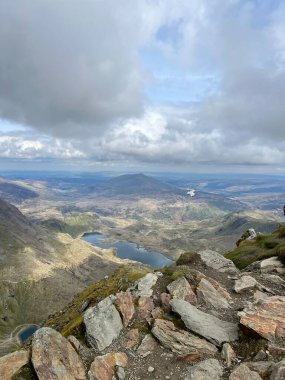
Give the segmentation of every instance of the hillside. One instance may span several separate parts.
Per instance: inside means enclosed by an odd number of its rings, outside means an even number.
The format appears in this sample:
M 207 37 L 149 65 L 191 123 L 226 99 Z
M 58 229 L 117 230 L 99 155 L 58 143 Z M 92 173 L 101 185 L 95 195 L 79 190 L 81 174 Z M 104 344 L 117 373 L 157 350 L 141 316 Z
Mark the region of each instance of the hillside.
M 96 191 L 100 196 L 111 197 L 116 197 L 125 196 L 129 197 L 134 196 L 147 196 L 172 195 L 181 195 L 185 193 L 181 190 L 175 187 L 158 180 L 149 176 L 142 174 L 129 174 L 125 175 L 122 175 L 103 182 L 97 186 Z
M 49 379 L 100 380 L 162 379 L 183 380 L 284 380 L 285 366 L 284 358 L 285 346 L 284 290 L 285 278 L 285 268 L 278 263 L 268 266 L 263 261 L 249 273 L 238 270 L 231 261 L 224 258 L 216 252 L 205 250 L 197 253 L 189 252 L 182 255 L 175 264 L 155 272 L 134 265 L 119 269 L 109 277 L 90 286 L 78 295 L 64 308 L 49 317 L 41 328 L 37 330 L 32 339 L 19 351 L 0 358 L 0 376 L 9 373 L 13 380 L 45 380 Z
M 16 203 L 20 203 L 28 199 L 33 199 L 37 197 L 38 197 L 38 193 L 31 189 L 25 184 L 19 183 L 19 180 L 16 184 L 16 181 L 12 181 L 0 178 L 0 199 L 3 199 L 9 202 Z
M 242 269 L 255 262 L 259 260 L 276 256 L 284 257 L 285 253 L 285 225 L 280 225 L 273 233 L 263 234 L 259 234 L 256 239 L 250 240 L 242 240 L 237 242 L 237 248 L 226 253 L 225 257 L 232 260 L 238 268 Z
M 114 257 L 102 254 L 102 250 L 92 246 L 79 239 L 74 239 L 68 234 L 51 232 L 44 228 L 33 223 L 14 206 L 2 200 L 0 204 L 0 325 L 0 355 L 11 350 L 15 343 L 13 336 L 14 332 L 19 326 L 27 324 L 39 324 L 50 313 L 64 306 L 78 291 L 82 290 L 93 281 L 113 272 L 118 266 L 122 265 L 122 261 Z

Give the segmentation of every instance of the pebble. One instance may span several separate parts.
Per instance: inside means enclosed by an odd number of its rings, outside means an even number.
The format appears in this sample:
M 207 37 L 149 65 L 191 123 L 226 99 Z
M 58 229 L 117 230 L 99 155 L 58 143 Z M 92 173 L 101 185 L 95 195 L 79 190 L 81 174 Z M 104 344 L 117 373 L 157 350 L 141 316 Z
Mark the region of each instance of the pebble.
M 148 368 L 148 372 L 151 373 L 153 373 L 155 369 L 153 368 L 155 367 L 149 366 Z

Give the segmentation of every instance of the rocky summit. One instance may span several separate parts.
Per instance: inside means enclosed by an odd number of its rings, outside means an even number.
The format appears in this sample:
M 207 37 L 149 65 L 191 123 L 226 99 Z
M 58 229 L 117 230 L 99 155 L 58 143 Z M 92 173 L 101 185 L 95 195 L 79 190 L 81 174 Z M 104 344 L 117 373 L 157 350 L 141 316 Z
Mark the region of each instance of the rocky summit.
M 190 380 L 285 380 L 285 276 L 281 266 L 266 258 L 240 271 L 230 260 L 210 250 L 197 253 L 185 253 L 173 264 L 158 271 L 135 265 L 124 267 L 77 295 L 66 308 L 50 316 L 22 349 L 0 358 L 0 380 L 134 380 L 157 379 Z

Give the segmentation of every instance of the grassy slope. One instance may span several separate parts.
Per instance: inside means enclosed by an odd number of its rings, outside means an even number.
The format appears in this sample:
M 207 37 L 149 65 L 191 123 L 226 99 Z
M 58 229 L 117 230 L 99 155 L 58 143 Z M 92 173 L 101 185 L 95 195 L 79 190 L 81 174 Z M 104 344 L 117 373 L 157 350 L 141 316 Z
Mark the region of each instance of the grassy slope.
M 239 269 L 243 269 L 252 263 L 256 261 L 274 256 L 278 256 L 282 254 L 285 250 L 285 226 L 282 225 L 272 233 L 258 236 L 256 240 L 246 240 L 241 242 L 237 248 L 233 250 L 226 253 L 225 257 L 232 260 Z
M 112 294 L 115 294 L 119 291 L 125 291 L 130 285 L 150 271 L 146 267 L 138 265 L 128 265 L 130 266 L 120 268 L 113 273 L 108 279 L 103 279 L 90 286 L 82 292 L 77 295 L 67 306 L 64 310 L 49 317 L 45 324 L 47 326 L 55 328 L 65 336 L 74 335 L 80 338 L 82 337 L 83 321 L 83 313 L 79 311 L 83 303 L 88 300 L 90 307 L 100 300 Z

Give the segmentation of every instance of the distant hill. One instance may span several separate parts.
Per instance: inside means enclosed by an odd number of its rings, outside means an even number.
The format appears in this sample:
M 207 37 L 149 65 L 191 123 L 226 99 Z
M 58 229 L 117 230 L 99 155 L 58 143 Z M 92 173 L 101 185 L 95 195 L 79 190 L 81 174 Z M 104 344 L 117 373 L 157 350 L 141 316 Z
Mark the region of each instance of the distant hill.
M 27 199 L 30 199 L 38 197 L 38 194 L 34 191 L 25 186 L 19 185 L 21 184 L 16 184 L 6 180 L 0 179 L 0 198 L 13 203 L 19 203 Z
M 108 197 L 125 196 L 154 196 L 172 194 L 182 195 L 185 194 L 185 191 L 163 182 L 152 177 L 141 174 L 126 174 L 128 175 L 123 175 L 113 178 L 102 183 L 97 186 L 96 191 L 97 194 Z

